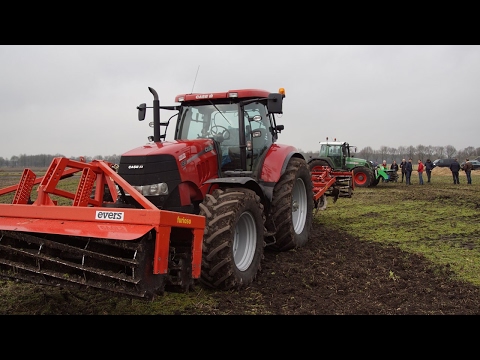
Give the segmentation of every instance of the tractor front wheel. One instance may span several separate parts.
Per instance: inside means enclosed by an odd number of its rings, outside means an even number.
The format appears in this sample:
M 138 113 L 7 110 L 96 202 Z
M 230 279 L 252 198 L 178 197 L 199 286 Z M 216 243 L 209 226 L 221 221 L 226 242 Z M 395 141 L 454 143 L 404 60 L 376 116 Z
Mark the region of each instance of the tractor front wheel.
M 372 181 L 373 175 L 371 170 L 365 167 L 356 167 L 358 168 L 354 168 L 353 173 L 355 185 L 355 187 L 367 187 L 371 185 Z

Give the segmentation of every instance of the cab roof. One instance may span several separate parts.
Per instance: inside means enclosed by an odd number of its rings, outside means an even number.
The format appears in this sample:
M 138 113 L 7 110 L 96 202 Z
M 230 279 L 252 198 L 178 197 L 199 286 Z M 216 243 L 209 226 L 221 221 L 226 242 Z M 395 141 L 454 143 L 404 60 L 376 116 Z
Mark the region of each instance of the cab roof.
M 179 103 L 187 101 L 201 101 L 207 99 L 212 100 L 217 99 L 252 98 L 267 98 L 271 92 L 265 90 L 257 89 L 241 89 L 237 90 L 231 90 L 224 92 L 199 93 L 183 94 L 177 95 L 174 100 Z

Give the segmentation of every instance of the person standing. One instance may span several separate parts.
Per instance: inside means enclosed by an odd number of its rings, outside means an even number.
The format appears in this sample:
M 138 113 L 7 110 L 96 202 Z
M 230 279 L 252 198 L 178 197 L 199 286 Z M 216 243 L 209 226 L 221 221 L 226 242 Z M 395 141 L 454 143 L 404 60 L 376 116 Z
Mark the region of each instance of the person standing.
M 431 173 L 434 167 L 433 164 L 430 159 L 427 159 L 425 165 L 425 169 L 427 177 L 427 183 L 430 183 L 431 181 Z
M 390 167 L 390 169 L 395 171 L 395 178 L 394 182 L 397 182 L 398 177 L 397 173 L 399 168 L 399 166 L 394 159 Z
M 385 171 L 386 170 L 388 169 L 386 160 L 383 160 L 381 165 L 379 167 L 380 169 Z M 384 180 L 383 176 L 381 176 L 381 182 L 385 182 L 385 178 Z
M 423 177 L 424 165 L 420 159 L 418 161 L 418 165 L 417 170 L 419 178 L 419 184 L 422 185 L 424 184 Z
M 413 169 L 412 160 L 411 157 L 405 165 L 404 164 L 405 172 L 406 185 L 412 185 L 411 182 L 411 176 Z
M 406 173 L 406 165 L 407 163 L 405 159 L 402 159 L 402 163 L 401 161 L 400 165 L 402 176 L 401 182 L 403 183 L 404 178 Z
M 459 184 L 459 177 L 460 165 L 457 160 L 457 158 L 456 157 L 452 163 L 451 162 L 450 168 L 453 178 L 453 183 L 455 184 Z
M 470 162 L 468 158 L 466 158 L 466 161 L 464 165 L 463 169 L 465 172 L 467 180 L 467 184 L 472 184 L 471 176 L 471 172 L 473 168 L 473 166 L 471 162 Z

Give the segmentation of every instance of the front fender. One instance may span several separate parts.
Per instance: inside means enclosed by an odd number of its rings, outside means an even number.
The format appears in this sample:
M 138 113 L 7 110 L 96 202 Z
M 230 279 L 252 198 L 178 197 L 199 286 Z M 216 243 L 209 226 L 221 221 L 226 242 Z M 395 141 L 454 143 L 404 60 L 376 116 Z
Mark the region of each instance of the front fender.
M 211 193 L 215 188 L 214 184 L 220 187 L 239 187 L 246 188 L 250 189 L 254 191 L 263 199 L 265 198 L 265 193 L 263 189 L 256 180 L 250 177 L 228 177 L 224 178 L 218 178 L 207 180 L 204 184 L 211 184 L 208 193 Z

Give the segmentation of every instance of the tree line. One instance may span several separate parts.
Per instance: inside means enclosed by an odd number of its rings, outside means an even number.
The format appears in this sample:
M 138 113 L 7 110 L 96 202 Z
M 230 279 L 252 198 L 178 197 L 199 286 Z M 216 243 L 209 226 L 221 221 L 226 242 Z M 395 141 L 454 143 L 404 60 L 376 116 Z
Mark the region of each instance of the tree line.
M 54 158 L 61 157 L 67 157 L 62 154 L 56 154 L 52 155 L 50 154 L 46 154 L 32 155 L 22 154 L 18 156 L 13 156 L 9 159 L 0 156 L 0 168 L 5 167 L 18 168 L 16 167 L 25 168 L 47 168 L 51 163 Z M 86 162 L 90 162 L 93 160 L 103 160 L 118 164 L 121 156 L 116 154 L 106 156 L 98 155 L 93 157 L 85 156 L 84 158 Z M 70 159 L 80 161 L 80 157 L 70 157 Z
M 399 164 L 404 157 L 406 159 L 411 158 L 415 161 L 419 159 L 425 162 L 427 158 L 433 161 L 440 158 L 451 158 L 455 157 L 462 161 L 466 158 L 473 159 L 480 157 L 480 147 L 469 146 L 458 151 L 453 145 L 441 146 L 430 146 L 418 145 L 416 146 L 401 146 L 397 148 L 382 146 L 377 150 L 370 147 L 366 147 L 350 155 L 360 158 L 373 161 L 380 162 L 387 159 L 387 163 L 392 163 L 395 159 Z M 0 167 L 25 168 L 33 167 L 38 168 L 47 168 L 55 157 L 66 157 L 58 153 L 53 155 L 49 154 L 30 155 L 24 154 L 17 156 L 13 156 L 9 159 L 0 156 Z M 118 164 L 120 160 L 121 155 L 114 154 L 105 156 L 99 155 L 93 157 L 85 156 L 85 161 L 89 162 L 93 160 L 103 160 Z M 313 151 L 305 152 L 300 149 L 299 150 L 307 159 L 318 156 L 318 151 L 314 152 Z M 80 157 L 71 157 L 72 160 L 80 160 Z

